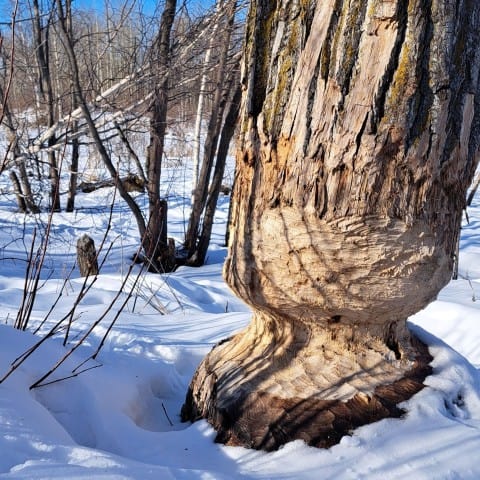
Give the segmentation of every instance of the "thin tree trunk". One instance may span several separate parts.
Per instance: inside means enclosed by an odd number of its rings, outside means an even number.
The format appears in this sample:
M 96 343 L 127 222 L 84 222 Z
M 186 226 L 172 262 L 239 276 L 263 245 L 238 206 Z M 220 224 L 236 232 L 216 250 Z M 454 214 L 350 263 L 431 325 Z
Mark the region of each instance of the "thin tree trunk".
M 71 142 L 71 148 L 70 171 L 69 184 L 67 193 L 66 212 L 73 212 L 75 207 L 75 202 L 77 186 L 79 159 L 80 147 L 78 139 L 74 138 Z M 78 124 L 75 120 L 75 124 L 72 128 L 72 133 L 75 134 Z
M 150 142 L 147 153 L 147 188 L 149 203 L 149 218 L 143 242 L 144 251 L 151 270 L 160 272 L 167 271 L 166 265 L 161 262 L 168 250 L 167 231 L 165 218 L 167 214 L 166 203 L 160 196 L 160 182 L 167 118 L 169 66 L 171 50 L 170 39 L 176 8 L 176 0 L 166 0 L 160 23 L 160 28 L 156 47 L 156 62 L 158 78 L 151 110 L 150 129 Z
M 241 96 L 241 89 L 239 84 L 235 91 L 223 126 L 219 144 L 213 176 L 205 206 L 205 212 L 201 230 L 195 251 L 190 257 L 188 261 L 188 265 L 200 266 L 204 264 L 210 242 L 213 224 L 219 195 L 222 184 L 226 161 L 231 140 L 234 134 L 238 115 Z
M 205 93 L 210 67 L 211 58 L 214 45 L 217 40 L 217 33 L 221 18 L 220 11 L 223 5 L 221 0 L 217 0 L 216 5 L 216 20 L 213 26 L 208 46 L 203 63 L 201 77 L 199 93 L 195 121 L 193 141 L 193 166 L 192 189 L 192 196 L 191 201 L 193 206 L 195 199 L 195 191 L 197 187 L 199 176 L 201 142 L 202 119 L 204 108 Z
M 59 44 L 59 37 L 56 33 L 53 37 L 54 59 L 54 90 L 59 94 L 62 90 L 61 71 L 62 67 L 59 52 L 60 45 Z M 60 98 L 56 103 L 56 112 L 55 116 L 58 120 L 64 116 L 63 109 L 63 104 Z
M 432 301 L 450 278 L 466 191 L 475 173 L 480 135 L 479 75 L 480 3 L 464 0 L 451 9 L 450 3 L 420 0 L 381 2 L 326 0 L 263 2 L 253 0 L 248 18 L 245 53 L 243 113 L 232 211 L 230 249 L 225 268 L 226 279 L 235 292 L 253 307 L 254 315 L 248 329 L 215 347 L 200 365 L 192 381 L 182 413 L 184 419 L 207 418 L 218 431 L 217 441 L 271 450 L 292 439 L 302 439 L 313 446 L 330 446 L 359 425 L 402 413 L 397 404 L 420 390 L 425 376 L 431 371 L 429 351 L 407 330 L 406 319 Z
M 23 213 L 27 212 L 27 207 L 23 194 L 18 178 L 14 170 L 10 170 L 9 175 L 17 200 L 18 208 L 19 206 L 19 211 Z
M 79 164 L 80 146 L 79 141 L 76 137 L 79 125 L 77 119 L 73 119 L 72 121 L 71 136 L 72 134 L 71 147 L 70 172 L 67 196 L 66 211 L 69 212 L 73 212 L 75 207 L 75 201 L 77 189 L 78 170 Z M 72 18 L 72 7 L 71 0 L 67 0 L 65 3 L 65 15 L 66 13 L 65 23 L 66 31 L 72 43 L 74 43 L 73 25 Z M 73 82 L 70 82 L 70 86 L 71 110 L 73 111 L 78 108 L 78 103 L 74 91 Z
M 50 31 L 51 11 L 47 20 L 47 25 L 44 27 L 42 23 L 38 0 L 33 0 L 32 4 L 33 10 L 33 29 L 34 33 L 36 58 L 38 63 L 40 92 L 46 105 L 48 124 L 49 128 L 55 125 L 55 110 L 53 88 L 49 60 L 50 39 L 49 34 Z M 48 153 L 49 177 L 51 186 L 50 195 L 51 207 L 52 211 L 60 211 L 60 179 L 55 151 L 50 149 Z M 48 139 L 48 146 L 50 147 L 56 143 L 56 138 L 53 136 Z
M 209 185 L 220 133 L 224 110 L 228 97 L 227 62 L 236 8 L 236 2 L 232 1 L 227 4 L 226 21 L 225 27 L 222 33 L 220 58 L 217 70 L 215 94 L 204 146 L 204 153 L 202 165 L 196 188 L 193 197 L 192 210 L 190 216 L 184 243 L 188 253 L 188 257 L 194 256 L 198 238 L 202 215 L 204 211 L 207 198 Z
M 27 207 L 30 212 L 35 214 L 40 213 L 40 209 L 35 201 L 31 186 L 26 167 L 24 159 L 18 159 L 15 163 L 17 167 L 21 186 L 23 194 Z

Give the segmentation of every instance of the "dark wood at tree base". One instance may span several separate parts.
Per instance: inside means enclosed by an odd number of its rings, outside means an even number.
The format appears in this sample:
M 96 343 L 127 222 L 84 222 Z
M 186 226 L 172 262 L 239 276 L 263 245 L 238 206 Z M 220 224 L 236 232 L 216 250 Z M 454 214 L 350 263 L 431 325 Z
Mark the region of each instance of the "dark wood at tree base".
M 188 391 L 185 404 L 182 408 L 182 421 L 193 421 L 205 418 L 217 431 L 216 442 L 232 446 L 237 446 L 272 451 L 293 440 L 304 440 L 308 445 L 320 448 L 328 448 L 339 443 L 343 436 L 352 434 L 356 428 L 387 418 L 398 418 L 406 413 L 397 405 L 407 400 L 422 389 L 425 378 L 433 372 L 430 363 L 432 359 L 427 347 L 419 341 L 415 340 L 418 354 L 413 366 L 401 379 L 391 384 L 377 387 L 372 395 L 358 394 L 345 402 L 322 400 L 314 397 L 306 398 L 282 398 L 260 391 L 239 391 L 232 399 L 217 398 L 218 379 L 212 370 L 208 376 L 210 395 L 202 405 L 198 405 L 191 386 Z M 191 385 L 198 385 L 198 380 L 195 376 Z M 220 409 L 219 402 L 223 405 Z

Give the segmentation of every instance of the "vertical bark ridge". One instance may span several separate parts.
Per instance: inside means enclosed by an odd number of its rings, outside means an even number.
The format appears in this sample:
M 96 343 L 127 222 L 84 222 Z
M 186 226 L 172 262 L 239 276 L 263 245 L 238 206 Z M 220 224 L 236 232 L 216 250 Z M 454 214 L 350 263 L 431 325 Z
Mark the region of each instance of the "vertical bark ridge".
M 321 48 L 320 60 L 321 66 L 321 76 L 324 81 L 327 81 L 329 74 L 332 62 L 332 45 L 335 34 L 337 30 L 339 19 L 338 11 L 339 12 L 343 11 L 343 0 L 336 0 L 335 4 L 333 8 L 328 27 L 327 32 L 325 39 Z
M 355 0 L 344 4 L 345 13 L 342 10 L 343 23 L 342 28 L 336 30 L 336 38 L 337 47 L 334 43 L 334 49 L 340 51 L 339 64 L 337 68 L 336 79 L 341 91 L 343 97 L 340 101 L 339 109 L 342 110 L 344 99 L 348 94 L 350 90 L 350 84 L 352 80 L 353 70 L 358 58 L 360 40 L 363 33 L 362 26 L 364 22 L 368 3 L 362 0 Z
M 266 135 L 271 139 L 278 138 L 283 119 L 283 114 L 289 99 L 295 67 L 294 62 L 301 51 L 307 36 L 307 27 L 304 21 L 306 13 L 304 2 L 290 0 L 272 16 L 271 21 L 270 41 L 271 49 L 268 53 L 268 63 L 267 82 L 265 86 L 265 99 L 263 107 L 264 124 L 263 128 Z M 256 31 L 254 42 L 259 42 L 261 31 Z
M 408 132 L 405 142 L 405 149 L 407 152 L 414 143 L 428 127 L 427 124 L 433 102 L 433 93 L 430 85 L 431 83 L 430 74 L 429 70 L 431 61 L 431 49 L 430 47 L 433 36 L 432 9 L 432 1 L 425 1 L 424 6 L 425 18 L 415 36 L 418 40 L 420 52 L 417 57 L 414 73 L 418 87 L 409 101 L 408 123 Z
M 268 78 L 268 72 L 272 42 L 271 36 L 276 27 L 276 2 L 272 2 L 267 0 L 254 0 L 251 7 L 252 14 L 247 22 L 246 33 L 246 56 L 249 60 L 247 68 L 247 75 L 244 81 L 253 90 L 249 92 L 247 108 L 248 114 L 254 117 L 258 116 L 262 110 L 266 94 Z M 261 36 L 255 32 L 264 32 Z
M 381 12 L 376 13 L 375 8 L 379 8 L 374 5 L 371 12 L 372 16 L 370 35 L 376 35 L 381 22 L 387 21 L 392 22 L 397 22 L 398 26 L 395 39 L 388 64 L 380 81 L 378 89 L 375 95 L 372 111 L 370 118 L 370 134 L 376 134 L 380 123 L 384 115 L 386 98 L 392 84 L 393 78 L 399 64 L 400 58 L 400 53 L 404 44 L 408 18 L 408 6 L 407 2 L 398 2 L 394 14 L 393 12 L 389 15 L 383 16 Z
M 464 119 L 465 108 L 470 108 L 466 103 L 469 99 L 465 97 L 465 92 L 475 92 L 479 74 L 477 62 L 471 60 L 478 58 L 478 45 L 479 35 L 472 35 L 469 29 L 480 29 L 480 19 L 468 14 L 471 8 L 471 0 L 463 0 L 458 3 L 455 14 L 450 16 L 447 26 L 458 33 L 452 40 L 452 45 L 445 45 L 452 50 L 453 61 L 449 68 L 449 85 L 451 92 L 449 107 L 449 112 L 447 138 L 441 161 L 442 166 L 449 159 L 459 142 L 466 141 L 461 137 L 461 133 L 454 125 L 461 125 Z M 465 50 L 468 55 L 462 55 Z

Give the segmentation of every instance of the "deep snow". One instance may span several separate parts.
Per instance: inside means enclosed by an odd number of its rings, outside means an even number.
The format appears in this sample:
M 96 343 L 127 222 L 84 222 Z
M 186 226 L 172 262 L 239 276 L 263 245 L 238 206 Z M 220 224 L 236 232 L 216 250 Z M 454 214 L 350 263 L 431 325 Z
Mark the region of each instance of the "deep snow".
M 206 422 L 180 424 L 179 413 L 189 381 L 198 363 L 214 344 L 247 324 L 250 317 L 249 309 L 229 292 L 220 275 L 226 250 L 222 245 L 228 209 L 228 197 L 221 197 L 207 266 L 197 269 L 182 267 L 172 274 L 164 276 L 141 274 L 136 295 L 129 300 L 96 360 L 89 360 L 83 368 L 95 367 L 73 378 L 31 390 L 29 386 L 53 366 L 104 313 L 120 287 L 138 243 L 135 224 L 121 201 L 112 211 L 112 226 L 102 255 L 112 246 L 100 275 L 76 309 L 67 347 L 63 347 L 64 330 L 42 344 L 0 387 L 0 478 L 11 479 L 327 479 L 480 479 L 480 305 L 480 198 L 478 194 L 461 234 L 460 280 L 450 282 L 431 305 L 410 319 L 414 329 L 427 342 L 434 357 L 433 374 L 426 381 L 428 386 L 406 404 L 406 418 L 386 420 L 360 428 L 328 451 L 311 448 L 296 440 L 272 454 L 214 444 L 214 432 Z M 35 226 L 46 223 L 48 215 L 24 216 L 14 212 L 15 206 L 6 175 L 0 176 L 0 284 L 0 376 L 4 376 L 12 362 L 41 338 L 31 333 L 42 321 L 61 292 L 62 296 L 40 331 L 45 333 L 72 308 L 83 282 L 76 269 L 68 276 L 74 262 L 76 238 L 88 232 L 99 246 L 109 223 L 111 188 L 79 196 L 77 212 L 55 214 L 49 248 L 28 331 L 20 332 L 11 328 L 22 300 L 26 259 Z M 170 232 L 178 241 L 182 240 L 189 187 L 184 168 L 173 167 L 164 174 L 168 182 Z M 47 381 L 66 376 L 93 353 L 126 295 L 122 295 L 91 335 Z M 140 268 L 136 266 L 126 286 L 127 292 Z

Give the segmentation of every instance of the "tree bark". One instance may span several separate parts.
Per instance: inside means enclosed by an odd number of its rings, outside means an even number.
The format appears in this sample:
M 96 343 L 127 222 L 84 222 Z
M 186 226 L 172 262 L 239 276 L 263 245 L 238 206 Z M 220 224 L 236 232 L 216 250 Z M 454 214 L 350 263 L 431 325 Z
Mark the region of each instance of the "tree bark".
M 10 170 L 9 175 L 17 200 L 18 207 L 20 212 L 22 213 L 26 213 L 27 212 L 27 208 L 26 204 L 18 178 L 14 170 Z
M 35 52 L 38 65 L 40 94 L 46 105 L 46 110 L 49 129 L 55 124 L 55 110 L 53 88 L 53 84 L 50 69 L 50 26 L 52 11 L 47 15 L 47 23 L 44 27 L 38 0 L 32 0 L 33 18 L 32 20 L 35 43 Z M 60 179 L 55 150 L 48 150 L 48 158 L 50 186 L 50 198 L 52 211 L 60 211 Z M 51 147 L 56 144 L 56 138 L 53 136 L 48 139 L 48 146 Z
M 70 172 L 67 196 L 66 209 L 65 207 L 66 212 L 73 212 L 75 207 L 75 202 L 77 187 L 78 173 L 80 150 L 80 144 L 78 138 L 73 138 L 71 142 L 71 153 L 70 168 Z M 72 133 L 75 134 L 78 128 L 78 121 L 73 121 L 72 129 Z
M 241 96 L 241 89 L 239 83 L 235 90 L 223 125 L 218 148 L 213 176 L 205 204 L 205 212 L 201 229 L 195 249 L 188 259 L 188 265 L 199 266 L 204 265 L 210 241 L 219 194 L 222 187 L 222 182 L 229 148 L 231 140 L 234 134 L 237 121 Z
M 230 249 L 224 272 L 230 287 L 252 307 L 255 316 L 246 330 L 215 347 L 199 367 L 193 379 L 182 411 L 183 419 L 207 418 L 218 431 L 217 441 L 271 450 L 296 437 L 316 446 L 330 446 L 358 425 L 402 413 L 396 405 L 421 389 L 431 358 L 427 349 L 408 330 L 405 319 L 430 303 L 450 278 L 466 191 L 477 166 L 480 126 L 479 65 L 480 2 L 461 0 L 454 5 L 447 0 L 371 1 L 321 0 L 268 2 L 252 0 L 247 26 L 241 132 L 233 197 Z
M 97 255 L 95 247 L 94 240 L 90 237 L 85 234 L 79 238 L 77 242 L 77 261 L 79 268 L 81 277 L 86 277 L 92 275 L 98 275 L 99 272 L 98 265 Z
M 480 185 L 480 173 L 479 173 L 468 195 L 467 200 L 467 206 L 471 206 L 477 190 Z
M 155 62 L 157 69 L 158 83 L 155 87 L 154 99 L 152 103 L 150 125 L 150 142 L 147 153 L 147 189 L 149 201 L 149 218 L 142 242 L 145 254 L 150 270 L 162 273 L 169 270 L 167 265 L 172 263 L 170 259 L 167 263 L 161 261 L 169 251 L 167 237 L 167 226 L 166 221 L 167 209 L 166 201 L 160 198 L 160 182 L 167 118 L 168 94 L 168 73 L 171 52 L 170 39 L 176 8 L 176 0 L 166 0 L 160 24 L 160 28 L 157 41 Z
M 204 212 L 208 196 L 209 186 L 220 134 L 225 107 L 228 102 L 231 73 L 227 71 L 228 63 L 228 54 L 230 47 L 237 4 L 236 0 L 231 0 L 223 4 L 219 4 L 219 8 L 225 8 L 224 19 L 225 24 L 221 32 L 221 47 L 215 81 L 215 92 L 206 135 L 202 165 L 193 196 L 192 208 L 185 237 L 184 245 L 188 255 L 187 263 L 198 266 L 196 255 L 197 244 L 200 232 L 202 216 Z

